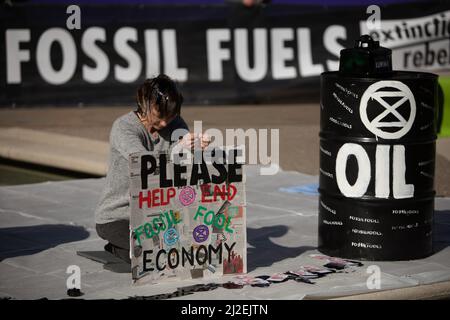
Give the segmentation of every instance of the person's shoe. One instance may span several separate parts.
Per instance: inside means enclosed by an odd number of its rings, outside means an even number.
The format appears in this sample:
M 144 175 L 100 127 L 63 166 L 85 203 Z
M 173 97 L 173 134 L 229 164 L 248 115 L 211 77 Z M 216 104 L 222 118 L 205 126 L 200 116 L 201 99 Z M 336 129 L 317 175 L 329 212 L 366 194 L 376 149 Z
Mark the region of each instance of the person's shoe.
M 104 250 L 110 253 L 115 257 L 119 259 L 120 259 L 121 263 L 123 261 L 124 263 L 131 264 L 131 261 L 129 257 L 129 252 L 128 250 L 117 247 L 112 244 L 108 242 L 104 247 Z
M 104 250 L 112 254 L 114 254 L 113 250 L 113 246 L 112 244 L 108 242 L 104 247 Z

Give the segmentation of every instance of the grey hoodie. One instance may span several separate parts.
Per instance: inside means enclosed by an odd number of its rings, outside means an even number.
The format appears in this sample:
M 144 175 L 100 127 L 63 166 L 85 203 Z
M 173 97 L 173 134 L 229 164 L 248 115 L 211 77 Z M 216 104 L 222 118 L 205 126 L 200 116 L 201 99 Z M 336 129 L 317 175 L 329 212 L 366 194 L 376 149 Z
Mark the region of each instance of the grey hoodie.
M 98 225 L 120 220 L 129 220 L 130 216 L 129 208 L 129 189 L 130 183 L 128 157 L 131 153 L 150 151 L 168 151 L 171 144 L 171 135 L 174 130 L 182 128 L 188 130 L 188 126 L 182 118 L 178 116 L 173 120 L 163 129 L 158 131 L 159 135 L 157 138 L 153 138 L 146 128 L 145 128 L 133 110 L 115 120 L 110 133 L 110 146 L 109 165 L 104 188 L 95 211 L 95 221 Z

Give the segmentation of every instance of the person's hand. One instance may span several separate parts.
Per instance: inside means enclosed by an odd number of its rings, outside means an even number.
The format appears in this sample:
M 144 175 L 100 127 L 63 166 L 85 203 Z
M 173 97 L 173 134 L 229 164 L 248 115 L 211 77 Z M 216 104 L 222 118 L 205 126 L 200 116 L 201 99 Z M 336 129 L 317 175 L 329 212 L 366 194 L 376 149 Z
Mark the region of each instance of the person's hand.
M 182 137 L 181 144 L 186 148 L 191 149 L 198 148 L 205 149 L 211 142 L 211 138 L 206 134 L 201 134 L 189 133 Z
M 211 137 L 209 135 L 205 134 L 199 134 L 200 145 L 202 149 L 205 149 L 211 142 Z

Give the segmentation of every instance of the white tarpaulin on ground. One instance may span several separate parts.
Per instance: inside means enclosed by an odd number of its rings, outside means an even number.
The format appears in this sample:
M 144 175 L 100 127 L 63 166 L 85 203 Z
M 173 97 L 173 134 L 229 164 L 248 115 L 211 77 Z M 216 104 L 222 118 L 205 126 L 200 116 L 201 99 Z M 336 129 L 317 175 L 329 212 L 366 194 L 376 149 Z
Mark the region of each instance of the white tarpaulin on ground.
M 17 299 L 37 299 L 45 297 L 49 299 L 67 298 L 66 281 L 70 275 L 66 273 L 68 266 L 75 265 L 80 267 L 81 290 L 84 294 L 83 299 L 124 299 L 134 296 L 147 296 L 172 292 L 180 287 L 212 281 L 205 279 L 198 279 L 178 281 L 164 281 L 157 285 L 130 286 L 130 273 L 115 273 L 104 269 L 102 264 L 79 256 L 75 253 L 80 250 L 101 251 L 107 242 L 96 235 L 93 213 L 105 183 L 105 178 L 64 181 L 0 187 L 0 291 L 0 297 L 11 297 Z M 322 261 L 310 258 L 310 254 L 317 254 L 318 198 L 311 186 L 319 181 L 317 177 L 294 172 L 281 171 L 273 176 L 263 176 L 259 174 L 260 167 L 245 166 L 246 183 L 247 260 L 248 274 L 253 276 L 268 275 L 297 269 L 303 265 L 323 265 Z M 450 280 L 450 198 L 437 197 L 434 227 L 434 254 L 424 259 L 409 261 L 372 261 L 349 272 L 335 273 L 316 280 L 314 285 L 298 282 L 292 280 L 265 288 L 246 286 L 242 289 L 219 288 L 205 292 L 198 292 L 177 299 L 292 299 L 336 297 L 348 294 L 368 293 L 382 290 L 417 287 L 417 291 L 424 285 L 446 283 Z M 381 272 L 380 289 L 369 289 L 366 282 L 373 274 L 367 272 L 372 264 L 378 266 Z M 235 276 L 226 276 L 213 282 L 222 283 Z M 288 189 L 298 192 L 285 192 L 287 187 L 296 187 Z

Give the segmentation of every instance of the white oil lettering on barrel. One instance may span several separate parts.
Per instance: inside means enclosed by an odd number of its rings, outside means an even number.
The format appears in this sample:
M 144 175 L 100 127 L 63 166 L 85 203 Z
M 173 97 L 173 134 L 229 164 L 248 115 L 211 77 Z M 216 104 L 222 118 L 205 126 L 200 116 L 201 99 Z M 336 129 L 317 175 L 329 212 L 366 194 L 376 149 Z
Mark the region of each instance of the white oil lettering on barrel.
M 405 183 L 406 164 L 405 159 L 405 147 L 401 145 L 394 145 L 393 164 L 393 194 L 394 198 L 398 199 L 409 198 L 413 197 L 414 193 L 414 185 Z
M 406 168 L 405 153 L 405 147 L 401 145 L 393 145 L 393 197 L 396 199 L 412 198 L 414 194 L 414 185 L 410 184 L 406 184 L 405 179 Z M 390 158 L 389 154 L 390 150 L 390 145 L 377 145 L 376 152 L 375 195 L 378 198 L 388 198 L 390 194 L 389 168 Z
M 361 145 L 350 143 L 346 143 L 339 149 L 336 160 L 336 179 L 338 187 L 342 194 L 348 197 L 362 197 L 366 192 L 371 179 L 371 163 L 367 153 Z M 393 178 L 392 184 L 393 196 L 396 199 L 410 198 L 414 196 L 414 185 L 410 184 L 406 184 L 405 177 L 406 172 L 405 151 L 405 147 L 401 145 L 394 145 L 393 148 L 392 174 Z M 390 154 L 390 145 L 379 145 L 376 147 L 375 168 L 375 198 L 388 198 L 390 194 Z M 348 181 L 346 174 L 346 170 L 348 159 L 351 155 L 355 156 L 358 164 L 358 172 L 356 181 L 352 186 Z
M 409 87 L 399 81 L 378 81 L 368 87 L 361 98 L 360 107 L 360 119 L 367 129 L 378 137 L 385 139 L 398 139 L 408 133 L 412 126 L 416 115 L 416 105 L 414 97 Z M 367 191 L 371 178 L 371 162 L 365 150 L 361 145 L 353 143 L 346 143 L 339 149 L 336 161 L 336 178 L 338 187 L 342 194 L 348 197 L 362 197 Z M 393 145 L 392 174 L 392 195 L 396 200 L 414 197 L 414 185 L 406 183 L 405 177 L 406 171 L 405 149 L 404 145 Z M 377 145 L 375 157 L 375 197 L 388 199 L 391 193 L 390 182 L 390 166 L 391 160 L 390 153 L 391 145 Z M 346 172 L 348 158 L 352 155 L 356 157 L 358 165 L 357 181 L 351 186 L 347 179 Z M 372 119 L 368 119 L 368 100 L 375 100 L 384 110 Z M 408 120 L 396 109 L 409 107 Z M 383 99 L 396 97 L 400 98 L 391 104 Z M 384 119 L 390 115 L 394 117 L 399 121 L 389 122 Z
M 370 162 L 368 155 L 362 146 L 354 143 L 347 143 L 342 146 L 338 152 L 336 160 L 336 180 L 341 193 L 348 197 L 360 197 L 364 195 L 370 182 L 371 177 Z M 348 181 L 346 174 L 346 168 L 348 159 L 351 155 L 355 156 L 358 164 L 358 173 L 356 181 L 352 186 Z
M 375 162 L 376 160 L 375 181 L 375 196 L 378 198 L 389 198 L 389 167 L 389 159 L 390 145 L 379 145 L 376 149 L 376 157 Z

